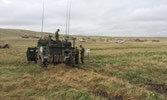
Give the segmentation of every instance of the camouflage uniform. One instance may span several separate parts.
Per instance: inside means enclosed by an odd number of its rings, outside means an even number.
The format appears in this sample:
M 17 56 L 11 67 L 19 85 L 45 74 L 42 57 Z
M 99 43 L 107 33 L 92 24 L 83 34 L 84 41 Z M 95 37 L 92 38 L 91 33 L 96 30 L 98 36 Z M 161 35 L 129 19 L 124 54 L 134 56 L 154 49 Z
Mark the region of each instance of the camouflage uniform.
M 84 63 L 84 54 L 85 50 L 82 46 L 81 50 L 81 54 L 80 52 L 81 57 L 82 58 L 80 58 L 82 63 Z
M 55 37 L 56 41 L 59 41 L 59 30 L 60 32 L 59 28 L 55 33 Z
M 79 64 L 79 51 L 76 47 L 75 52 L 75 64 Z

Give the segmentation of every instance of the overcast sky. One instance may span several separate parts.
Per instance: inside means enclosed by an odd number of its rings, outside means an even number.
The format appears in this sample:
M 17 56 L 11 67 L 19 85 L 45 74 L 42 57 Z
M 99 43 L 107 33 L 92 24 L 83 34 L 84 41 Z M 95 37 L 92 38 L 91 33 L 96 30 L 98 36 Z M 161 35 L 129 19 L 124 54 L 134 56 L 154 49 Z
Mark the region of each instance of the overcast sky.
M 90 35 L 113 36 L 132 36 L 130 37 L 137 36 L 152 36 L 150 37 L 158 36 L 160 37 L 167 36 L 167 0 L 72 0 L 71 22 L 70 29 L 70 34 L 81 35 Z M 25 29 L 37 31 L 41 31 L 42 4 L 44 2 L 41 0 L 0 0 L 0 28 L 8 28 Z M 60 33 L 64 33 L 65 31 L 67 0 L 45 0 L 45 9 L 44 32 L 55 32 L 57 28 L 62 29 Z

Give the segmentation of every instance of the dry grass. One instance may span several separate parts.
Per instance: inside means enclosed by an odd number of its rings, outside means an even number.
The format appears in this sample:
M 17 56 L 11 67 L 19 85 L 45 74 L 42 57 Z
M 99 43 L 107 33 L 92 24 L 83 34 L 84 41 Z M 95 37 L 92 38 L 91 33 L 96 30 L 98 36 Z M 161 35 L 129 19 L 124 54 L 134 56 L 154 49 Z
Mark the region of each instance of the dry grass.
M 64 64 L 53 66 L 55 65 L 49 65 L 47 69 L 43 69 L 36 65 L 27 63 L 25 54 L 27 47 L 34 46 L 36 45 L 37 39 L 23 39 L 18 36 L 14 37 L 9 38 L 5 37 L 1 40 L 4 40 L 11 45 L 12 49 L 0 49 L 0 99 L 17 99 L 26 99 L 31 100 L 36 99 L 43 100 L 47 99 L 60 100 L 165 100 L 167 97 L 167 62 L 167 49 L 166 45 L 167 41 L 163 38 L 158 38 L 162 42 L 157 43 L 147 42 L 140 43 L 132 42 L 128 42 L 124 44 L 116 44 L 112 42 L 91 42 L 81 43 L 86 49 L 89 48 L 91 49 L 90 59 L 86 55 L 85 64 L 74 67 L 65 66 Z M 100 37 L 91 37 L 91 39 L 97 39 Z M 124 39 L 131 39 L 129 38 L 121 38 Z M 81 44 L 78 41 L 77 45 Z M 148 38 L 147 40 L 153 40 Z

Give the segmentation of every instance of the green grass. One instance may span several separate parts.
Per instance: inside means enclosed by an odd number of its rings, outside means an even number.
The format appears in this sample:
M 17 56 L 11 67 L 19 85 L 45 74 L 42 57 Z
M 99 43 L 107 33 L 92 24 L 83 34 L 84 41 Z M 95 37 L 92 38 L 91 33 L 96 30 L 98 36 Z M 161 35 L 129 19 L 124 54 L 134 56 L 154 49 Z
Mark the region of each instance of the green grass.
M 74 67 L 65 66 L 64 64 L 56 65 L 49 65 L 47 69 L 46 68 L 42 68 L 35 64 L 29 64 L 26 60 L 26 51 L 27 47 L 35 46 L 38 39 L 24 39 L 20 38 L 21 35 L 28 34 L 40 34 L 37 32 L 22 30 L 4 29 L 0 29 L 0 36 L 4 36 L 3 40 L 5 40 L 10 44 L 12 48 L 8 49 L 0 49 L 0 99 L 12 99 L 16 100 L 20 99 L 29 100 L 34 99 L 39 100 L 43 99 L 56 100 L 116 100 L 154 100 L 165 100 L 167 97 L 166 85 L 164 85 L 161 87 L 155 86 L 158 84 L 166 84 L 167 77 L 167 56 L 166 38 L 158 38 L 163 42 L 158 43 L 146 42 L 141 43 L 133 42 L 128 42 L 124 44 L 116 44 L 112 42 L 107 43 L 95 42 L 81 43 L 85 48 L 85 49 L 90 48 L 91 50 L 90 56 L 85 55 L 85 64 L 79 64 Z M 150 40 L 157 38 L 143 38 Z M 132 38 L 121 38 L 124 40 Z M 98 37 L 90 37 L 96 39 L 100 37 Z M 113 38 L 114 41 L 119 38 Z M 76 45 L 80 44 L 78 41 Z M 107 36 L 102 38 L 108 38 Z
M 121 46 L 123 47 L 114 47 L 100 48 L 90 48 L 90 50 L 116 50 L 129 49 L 153 49 L 162 48 L 160 47 L 148 47 L 140 46 L 142 47 L 132 46 L 127 46 L 129 47 L 125 46 Z

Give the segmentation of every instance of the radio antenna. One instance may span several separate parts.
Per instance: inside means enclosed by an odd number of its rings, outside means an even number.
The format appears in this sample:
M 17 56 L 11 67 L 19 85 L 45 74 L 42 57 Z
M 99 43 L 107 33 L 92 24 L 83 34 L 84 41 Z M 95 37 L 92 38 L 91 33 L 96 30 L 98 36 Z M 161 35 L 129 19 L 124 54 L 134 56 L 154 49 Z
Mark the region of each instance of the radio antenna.
M 42 16 L 42 20 L 41 33 L 41 39 L 43 37 L 43 33 L 44 25 L 44 19 L 45 7 L 44 2 L 45 4 L 44 0 L 43 1 L 43 7 Z
M 69 15 L 68 28 L 68 37 L 70 33 L 70 25 L 71 13 L 71 0 L 68 2 L 70 3 L 69 6 Z
M 67 0 L 67 4 L 66 15 L 66 27 L 65 34 L 67 39 L 67 31 L 68 29 L 67 30 L 68 24 L 68 12 L 69 6 L 68 8 L 69 4 L 68 1 L 70 0 Z
M 67 5 L 66 18 L 66 31 L 65 35 L 66 33 L 66 38 L 68 39 L 70 32 L 70 26 L 71 12 L 71 0 L 67 0 Z

